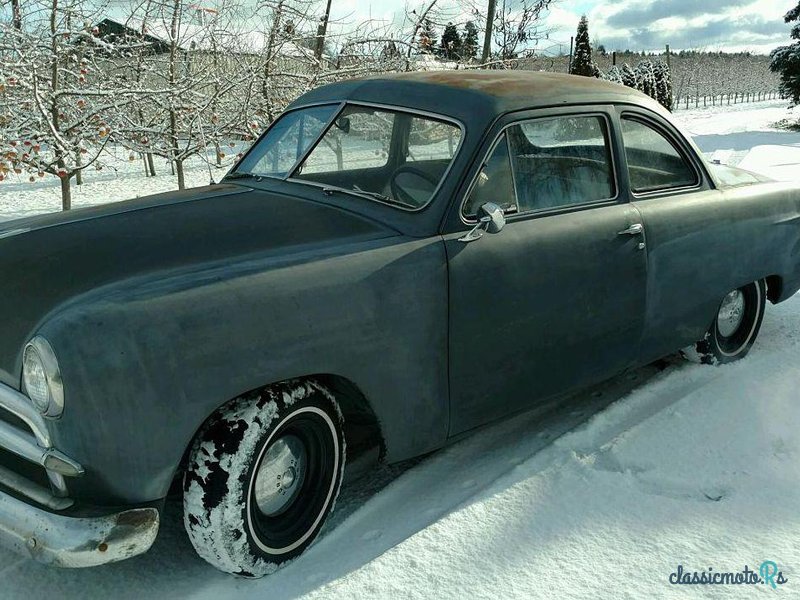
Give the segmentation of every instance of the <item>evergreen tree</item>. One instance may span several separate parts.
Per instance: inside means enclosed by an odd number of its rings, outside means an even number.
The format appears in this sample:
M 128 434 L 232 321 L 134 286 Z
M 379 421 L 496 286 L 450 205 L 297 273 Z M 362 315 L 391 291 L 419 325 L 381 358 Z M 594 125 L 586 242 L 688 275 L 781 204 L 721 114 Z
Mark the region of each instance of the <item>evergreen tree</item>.
M 437 40 L 434 26 L 430 20 L 426 18 L 422 23 L 418 36 L 418 43 L 421 54 L 433 54 L 437 44 Z
M 478 30 L 473 21 L 468 21 L 465 25 L 464 31 L 461 43 L 461 54 L 462 60 L 469 61 L 475 60 L 477 56 L 478 46 Z
M 638 64 L 635 71 L 637 82 L 636 88 L 652 98 L 656 98 L 656 80 L 654 70 L 654 66 L 652 62 L 648 60 L 644 60 Z
M 448 22 L 444 29 L 441 40 L 441 56 L 448 60 L 455 60 L 460 57 L 461 49 L 461 38 L 455 25 L 451 22 Z
M 389 65 L 393 65 L 402 58 L 402 54 L 393 40 L 390 40 L 384 44 L 381 53 L 381 58 Z
M 588 30 L 588 20 L 586 16 L 582 16 L 578 25 L 575 41 L 575 48 L 574 55 L 570 71 L 572 74 L 593 77 L 594 73 L 592 62 L 591 49 Z
M 635 71 L 626 63 L 624 63 L 621 72 L 621 76 L 622 84 L 626 86 L 631 88 L 638 89 L 637 82 L 637 75 Z
M 779 91 L 782 97 L 789 98 L 793 105 L 800 105 L 800 1 L 797 6 L 785 14 L 784 19 L 786 23 L 796 22 L 791 31 L 790 36 L 795 42 L 788 46 L 781 46 L 772 51 L 770 55 L 771 60 L 770 69 L 780 75 Z
M 608 81 L 616 83 L 623 84 L 623 79 L 621 70 L 616 66 L 612 66 L 603 78 Z
M 668 110 L 672 110 L 674 101 L 673 94 L 671 76 L 669 68 L 665 62 L 659 60 L 655 63 L 654 72 L 656 83 L 656 94 L 655 99 Z

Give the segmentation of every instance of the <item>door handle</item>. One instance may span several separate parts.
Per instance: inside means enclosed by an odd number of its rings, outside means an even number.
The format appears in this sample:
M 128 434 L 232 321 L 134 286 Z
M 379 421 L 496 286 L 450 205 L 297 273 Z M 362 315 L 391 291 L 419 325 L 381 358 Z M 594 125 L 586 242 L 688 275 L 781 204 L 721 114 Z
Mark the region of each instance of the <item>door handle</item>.
M 634 223 L 624 230 L 618 232 L 618 235 L 639 235 L 644 233 L 644 226 L 640 223 Z

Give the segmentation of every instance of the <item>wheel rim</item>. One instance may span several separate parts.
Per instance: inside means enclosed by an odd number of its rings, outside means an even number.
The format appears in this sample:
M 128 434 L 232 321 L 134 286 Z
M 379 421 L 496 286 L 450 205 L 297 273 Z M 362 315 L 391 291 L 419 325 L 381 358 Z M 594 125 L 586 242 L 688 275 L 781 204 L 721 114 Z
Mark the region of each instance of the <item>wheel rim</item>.
M 741 290 L 737 289 L 730 292 L 723 300 L 720 306 L 717 317 L 717 327 L 720 335 L 727 338 L 733 336 L 740 327 L 743 321 L 746 306 L 745 297 Z
M 306 475 L 308 464 L 308 453 L 301 439 L 294 435 L 285 435 L 274 441 L 268 448 L 257 473 L 254 492 L 255 500 L 258 508 L 264 516 L 271 517 L 279 515 L 287 509 L 296 499 Z
M 273 555 L 288 554 L 299 547 L 315 534 L 332 500 L 340 468 L 340 447 L 337 429 L 326 412 L 316 407 L 305 407 L 292 413 L 280 424 L 263 445 L 251 475 L 246 513 L 248 526 L 254 542 L 263 552 Z M 290 467 L 294 468 L 293 480 L 287 484 L 284 476 Z M 278 490 L 279 484 L 283 491 Z

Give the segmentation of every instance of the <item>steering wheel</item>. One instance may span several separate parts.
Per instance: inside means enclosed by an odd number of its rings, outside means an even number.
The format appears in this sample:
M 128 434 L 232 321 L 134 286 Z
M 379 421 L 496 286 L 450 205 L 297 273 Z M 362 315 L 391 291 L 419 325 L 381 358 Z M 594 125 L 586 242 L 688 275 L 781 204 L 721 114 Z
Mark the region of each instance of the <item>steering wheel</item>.
M 392 175 L 390 181 L 390 187 L 393 197 L 397 200 L 415 207 L 421 206 L 427 198 L 426 196 L 421 203 L 419 198 L 415 198 L 410 192 L 405 190 L 398 181 L 398 178 L 403 175 L 414 177 L 419 179 L 430 185 L 430 192 L 432 193 L 438 185 L 438 180 L 429 174 L 417 168 L 407 165 L 403 165 L 396 169 Z

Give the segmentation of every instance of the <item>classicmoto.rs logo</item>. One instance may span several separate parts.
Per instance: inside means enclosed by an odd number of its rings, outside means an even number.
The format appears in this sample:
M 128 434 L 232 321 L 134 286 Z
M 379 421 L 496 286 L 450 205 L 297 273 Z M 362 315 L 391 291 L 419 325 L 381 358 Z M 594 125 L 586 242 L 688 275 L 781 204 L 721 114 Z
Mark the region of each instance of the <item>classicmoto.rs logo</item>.
M 768 585 L 775 590 L 780 585 L 788 584 L 788 580 L 779 569 L 776 562 L 768 560 L 762 562 L 757 570 L 752 570 L 747 565 L 739 572 L 717 571 L 710 567 L 706 570 L 700 571 L 689 571 L 684 569 L 683 565 L 678 565 L 677 569 L 669 575 L 669 583 L 675 585 L 755 585 L 759 584 Z

